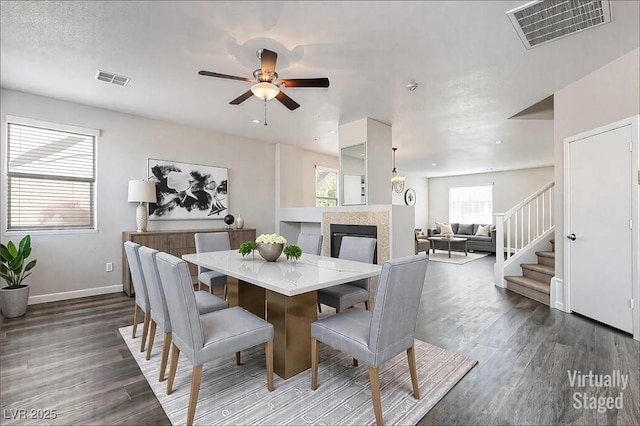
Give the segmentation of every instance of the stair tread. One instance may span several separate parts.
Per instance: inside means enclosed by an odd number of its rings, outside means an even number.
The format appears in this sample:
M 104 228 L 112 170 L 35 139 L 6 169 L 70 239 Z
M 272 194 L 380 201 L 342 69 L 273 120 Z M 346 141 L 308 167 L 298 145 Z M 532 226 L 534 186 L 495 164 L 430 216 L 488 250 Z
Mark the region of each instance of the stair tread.
M 546 294 L 550 294 L 550 285 L 547 283 L 533 279 L 528 277 L 518 276 L 505 276 L 505 280 L 509 282 L 510 281 L 523 286 L 537 291 Z
M 555 252 L 551 251 L 536 251 L 535 253 L 537 256 L 551 258 L 555 258 Z
M 537 264 L 522 264 L 520 265 L 522 269 L 527 269 L 531 270 L 552 276 L 555 275 L 555 268 L 550 266 Z

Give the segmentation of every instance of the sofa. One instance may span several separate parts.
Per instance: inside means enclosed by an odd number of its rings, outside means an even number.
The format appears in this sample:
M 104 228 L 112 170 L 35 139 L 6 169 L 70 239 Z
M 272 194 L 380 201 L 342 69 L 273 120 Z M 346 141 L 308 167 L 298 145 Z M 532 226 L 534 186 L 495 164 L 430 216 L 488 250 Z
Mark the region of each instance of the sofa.
M 422 229 L 418 228 L 415 228 L 414 232 L 415 254 L 423 251 L 428 254 L 430 249 L 430 242 L 424 234 L 423 236 Z
M 496 253 L 496 231 L 494 226 L 490 226 L 490 236 L 481 236 L 475 235 L 480 226 L 488 226 L 485 224 L 473 224 L 449 223 L 452 229 L 455 237 L 467 239 L 467 249 L 471 251 L 478 251 Z M 427 237 L 435 237 L 444 236 L 441 231 L 441 223 L 436 223 L 436 228 L 431 228 L 427 230 Z M 448 246 L 448 242 L 431 240 L 431 247 L 436 249 L 447 250 Z M 455 250 L 462 250 L 464 249 L 455 245 Z M 454 250 L 454 244 L 451 249 Z

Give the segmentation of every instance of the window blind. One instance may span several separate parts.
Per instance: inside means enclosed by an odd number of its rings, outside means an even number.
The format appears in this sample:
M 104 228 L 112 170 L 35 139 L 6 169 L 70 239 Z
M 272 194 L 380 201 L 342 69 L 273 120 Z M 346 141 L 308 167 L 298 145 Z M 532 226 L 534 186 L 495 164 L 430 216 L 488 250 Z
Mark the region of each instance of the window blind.
M 450 188 L 449 199 L 449 219 L 450 223 L 483 224 L 493 224 L 492 199 L 492 185 L 486 186 L 462 187 L 456 187 Z
M 95 229 L 95 218 L 94 194 L 95 188 L 95 136 L 36 126 L 9 122 L 7 126 L 8 153 L 7 158 L 7 230 L 16 230 Z

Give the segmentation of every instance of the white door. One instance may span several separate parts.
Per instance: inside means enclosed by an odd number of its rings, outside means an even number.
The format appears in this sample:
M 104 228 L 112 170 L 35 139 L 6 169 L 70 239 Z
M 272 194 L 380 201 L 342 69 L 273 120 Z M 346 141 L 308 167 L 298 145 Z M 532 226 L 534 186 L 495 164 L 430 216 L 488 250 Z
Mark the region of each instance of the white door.
M 633 296 L 632 232 L 630 225 L 632 214 L 632 155 L 630 148 L 632 127 L 629 125 L 573 141 L 568 144 L 569 165 L 568 176 L 568 194 L 569 209 L 566 230 L 568 241 L 567 260 L 569 267 L 571 310 L 629 333 L 633 333 L 633 318 L 630 300 Z

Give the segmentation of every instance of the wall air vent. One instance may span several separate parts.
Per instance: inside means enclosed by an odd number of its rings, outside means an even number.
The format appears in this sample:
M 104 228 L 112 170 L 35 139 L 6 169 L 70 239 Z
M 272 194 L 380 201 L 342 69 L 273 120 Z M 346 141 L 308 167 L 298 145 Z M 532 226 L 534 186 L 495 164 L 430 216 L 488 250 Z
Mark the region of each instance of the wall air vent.
M 516 31 L 527 49 L 529 49 L 578 32 L 611 22 L 612 18 L 610 0 L 535 0 L 522 6 L 506 12 Z
M 97 70 L 95 78 L 98 80 L 109 83 L 115 84 L 121 86 L 125 86 L 129 83 L 130 79 L 129 77 L 122 76 L 112 73 L 101 70 Z

